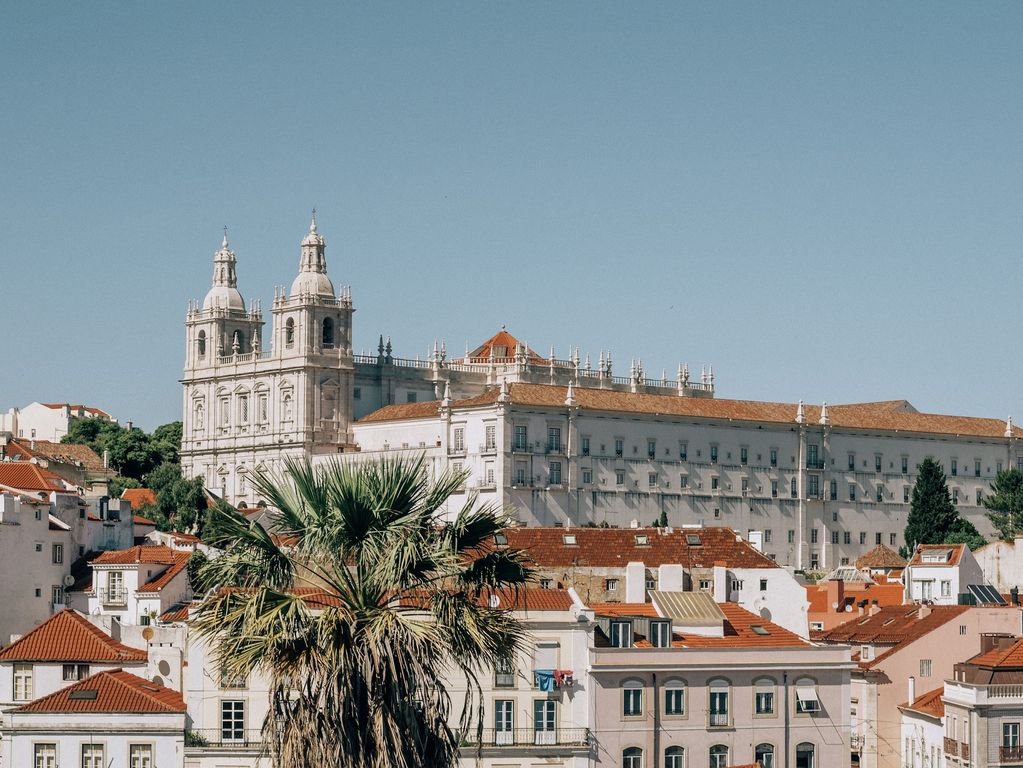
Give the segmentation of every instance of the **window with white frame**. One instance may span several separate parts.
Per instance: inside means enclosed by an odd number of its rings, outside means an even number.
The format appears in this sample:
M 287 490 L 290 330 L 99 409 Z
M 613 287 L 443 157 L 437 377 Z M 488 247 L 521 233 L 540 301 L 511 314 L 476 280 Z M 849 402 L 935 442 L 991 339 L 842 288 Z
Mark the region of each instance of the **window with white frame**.
M 512 735 L 514 730 L 514 701 L 505 699 L 503 700 L 495 700 L 495 741 L 498 745 L 505 744 L 511 744 L 514 740 Z
M 491 451 L 496 449 L 496 425 L 492 424 L 487 424 L 485 427 L 485 450 Z
M 221 737 L 223 742 L 245 742 L 245 702 L 241 700 L 222 700 L 221 705 Z
M 52 546 L 52 560 L 53 564 L 62 564 L 64 559 L 64 548 L 62 543 L 54 543 Z
M 795 680 L 796 708 L 796 714 L 813 714 L 820 711 L 821 707 L 818 695 L 816 681 L 811 678 L 806 677 Z
M 13 701 L 26 701 L 33 699 L 33 668 L 31 664 L 15 664 L 13 672 Z
M 663 620 L 652 620 L 649 625 L 650 629 L 650 634 L 649 641 L 653 647 L 662 648 L 669 647 L 671 640 L 671 622 Z
M 98 744 L 83 744 L 81 748 L 81 768 L 107 768 L 105 761 L 105 750 L 104 745 Z
M 754 681 L 755 714 L 762 716 L 770 716 L 775 714 L 775 680 L 768 678 L 762 678 Z
M 755 754 L 755 760 L 761 768 L 774 768 L 774 745 L 767 743 L 761 743 L 756 745 L 754 752 Z
M 628 621 L 612 621 L 609 626 L 611 647 L 627 648 L 632 646 L 632 624 Z
M 129 747 L 129 768 L 153 768 L 153 749 L 152 745 L 146 744 L 131 744 Z
M 932 659 L 919 659 L 919 677 L 930 677 L 932 673 Z
M 68 682 L 74 682 L 82 680 L 89 676 L 90 668 L 88 664 L 71 664 L 62 664 L 62 673 L 63 681 Z
M 685 752 L 683 747 L 679 746 L 670 746 L 665 751 L 665 759 L 664 764 L 665 768 L 684 768 L 685 764 Z
M 57 768 L 56 753 L 56 743 L 38 743 L 34 745 L 33 754 L 34 764 L 33 768 Z
M 642 749 L 638 747 L 629 747 L 623 750 L 622 757 L 622 762 L 623 768 L 643 768 L 643 756 Z
M 1018 748 L 1020 745 L 1020 722 L 1003 722 L 1002 727 L 1002 747 L 1007 748 Z
M 728 764 L 728 746 L 719 744 L 709 748 L 709 768 L 727 768 Z

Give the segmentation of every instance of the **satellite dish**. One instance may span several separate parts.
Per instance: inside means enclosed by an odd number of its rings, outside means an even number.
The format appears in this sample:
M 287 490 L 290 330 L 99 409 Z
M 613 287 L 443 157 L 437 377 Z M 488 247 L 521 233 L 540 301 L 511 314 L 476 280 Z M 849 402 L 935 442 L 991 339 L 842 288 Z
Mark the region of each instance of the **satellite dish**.
M 851 612 L 852 610 L 852 606 L 851 604 L 847 604 L 845 607 L 845 612 Z
M 142 632 L 142 636 L 144 640 L 149 640 L 153 637 L 154 633 L 153 629 L 150 627 L 145 627 Z
M 838 608 L 839 604 L 837 601 L 836 601 L 831 604 L 832 609 L 834 610 Z
M 66 574 L 63 578 L 63 584 L 65 587 L 69 587 L 73 586 L 75 582 L 75 578 L 70 574 Z
M 101 614 L 101 610 L 98 606 L 91 611 L 91 615 L 96 616 L 100 615 Z

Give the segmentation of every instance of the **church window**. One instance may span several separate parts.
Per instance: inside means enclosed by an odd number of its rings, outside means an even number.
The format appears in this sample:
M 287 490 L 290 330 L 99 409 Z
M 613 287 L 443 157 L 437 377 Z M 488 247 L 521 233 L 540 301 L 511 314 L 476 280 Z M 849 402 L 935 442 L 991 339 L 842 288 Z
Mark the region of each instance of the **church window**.
M 239 423 L 244 424 L 248 423 L 249 417 L 249 402 L 247 394 L 238 395 L 238 405 Z
M 200 358 L 204 357 L 206 353 L 206 332 L 201 330 L 198 335 L 197 351 Z
M 220 399 L 221 417 L 221 424 L 225 427 L 229 426 L 230 422 L 230 405 L 229 398 L 224 397 Z
M 260 394 L 258 401 L 258 418 L 260 423 L 265 423 L 268 419 L 268 396 L 265 394 Z
M 325 348 L 329 348 L 334 346 L 334 321 L 330 318 L 323 319 L 322 330 L 322 346 Z
M 288 318 L 285 324 L 285 345 L 290 348 L 294 345 L 295 331 L 295 324 L 293 318 Z

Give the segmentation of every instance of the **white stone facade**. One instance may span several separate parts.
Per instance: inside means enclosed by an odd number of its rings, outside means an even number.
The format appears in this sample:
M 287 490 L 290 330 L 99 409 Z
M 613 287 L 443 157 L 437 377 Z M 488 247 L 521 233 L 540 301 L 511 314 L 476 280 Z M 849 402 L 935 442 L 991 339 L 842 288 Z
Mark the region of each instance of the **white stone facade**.
M 97 418 L 116 423 L 115 419 L 102 410 L 89 406 L 65 404 L 46 404 L 34 402 L 22 408 L 10 408 L 7 413 L 0 413 L 0 432 L 9 432 L 15 437 L 59 442 L 68 432 L 72 423 L 81 419 Z

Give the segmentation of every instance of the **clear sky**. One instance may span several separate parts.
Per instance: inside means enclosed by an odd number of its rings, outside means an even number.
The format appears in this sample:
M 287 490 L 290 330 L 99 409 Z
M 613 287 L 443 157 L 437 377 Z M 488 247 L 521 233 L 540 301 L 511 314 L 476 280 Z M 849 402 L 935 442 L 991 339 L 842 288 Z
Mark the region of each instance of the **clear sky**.
M 1023 419 L 1018 312 L 1023 259 L 1023 3 L 704 3 L 497 2 L 391 3 L 4 3 L 0 8 L 0 279 L 4 324 L 0 410 L 35 400 L 91 403 L 147 428 L 180 417 L 184 305 L 207 291 L 223 225 L 228 224 L 243 295 L 269 306 L 274 284 L 291 284 L 312 205 L 317 207 L 333 282 L 353 286 L 356 350 L 374 348 L 378 334 L 391 335 L 397 356 L 422 355 L 438 336 L 457 354 L 505 324 L 539 351 L 612 348 L 617 374 L 641 357 L 649 374 L 713 362 L 720 397 L 819 402 L 907 398 L 922 410 Z

